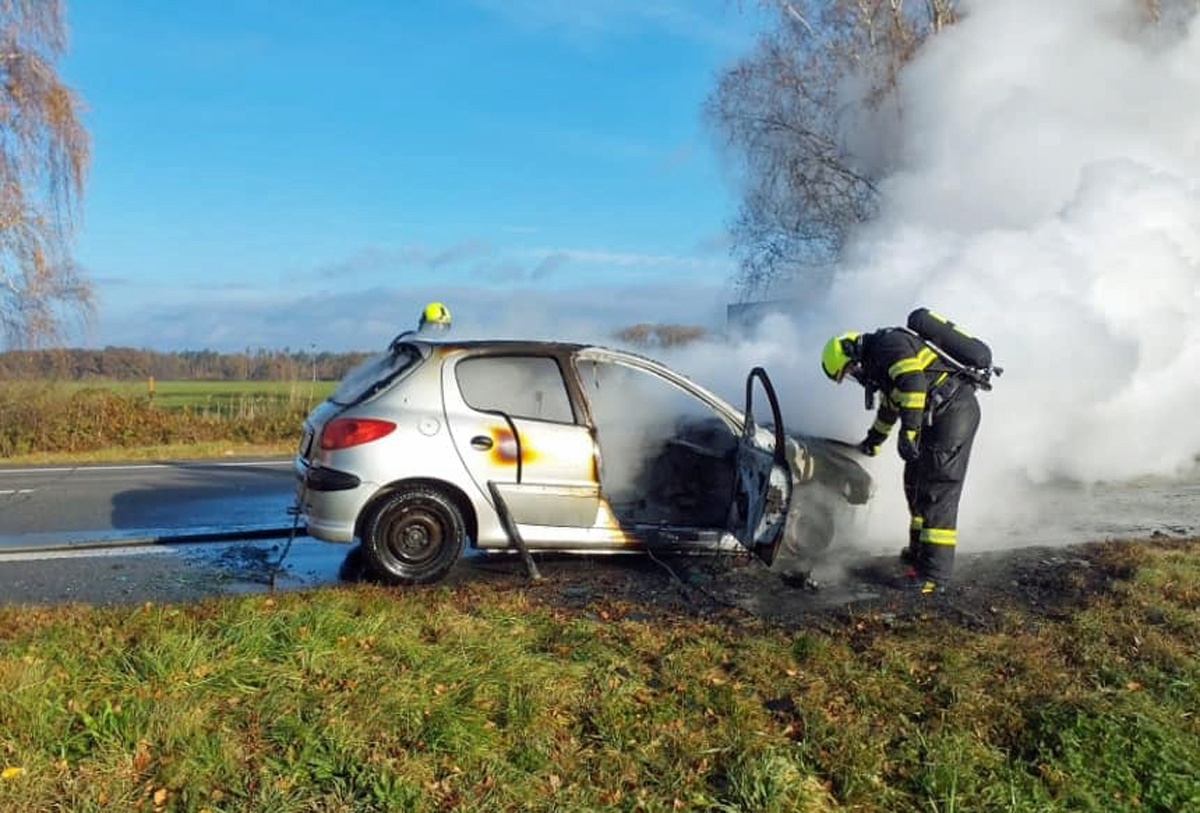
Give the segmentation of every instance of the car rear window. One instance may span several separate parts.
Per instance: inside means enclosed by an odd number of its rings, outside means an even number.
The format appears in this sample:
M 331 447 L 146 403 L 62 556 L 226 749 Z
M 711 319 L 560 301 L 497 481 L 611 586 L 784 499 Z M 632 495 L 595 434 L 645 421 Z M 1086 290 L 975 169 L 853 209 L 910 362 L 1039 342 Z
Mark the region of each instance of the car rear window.
M 400 344 L 393 352 L 369 358 L 348 373 L 330 397 L 331 402 L 341 405 L 352 405 L 368 399 L 389 386 L 405 373 L 415 368 L 422 361 L 422 357 L 416 348 L 411 345 Z
M 475 410 L 503 412 L 511 417 L 563 423 L 574 423 L 573 412 L 558 363 L 552 358 L 539 356 L 482 356 L 461 360 L 456 367 L 456 376 L 464 401 Z

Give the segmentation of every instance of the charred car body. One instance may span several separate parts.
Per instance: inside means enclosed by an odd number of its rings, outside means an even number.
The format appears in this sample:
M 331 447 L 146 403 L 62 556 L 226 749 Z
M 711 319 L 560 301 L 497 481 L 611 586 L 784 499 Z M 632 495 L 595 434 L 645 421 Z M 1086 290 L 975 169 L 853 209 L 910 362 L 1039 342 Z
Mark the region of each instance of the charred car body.
M 391 583 L 426 583 L 443 577 L 467 545 L 481 551 L 552 551 L 611 552 L 647 549 L 728 550 L 744 547 L 771 563 L 786 550 L 790 569 L 803 568 L 831 541 L 836 511 L 870 498 L 871 478 L 836 442 L 785 436 L 776 398 L 766 373 L 757 367 L 747 379 L 743 411 L 656 361 L 634 354 L 586 345 L 540 342 L 437 342 L 399 338 L 388 353 L 362 364 L 308 417 L 295 463 L 301 512 L 311 535 L 331 542 L 361 541 L 365 559 L 380 578 Z M 766 396 L 765 423 L 755 421 L 754 397 Z

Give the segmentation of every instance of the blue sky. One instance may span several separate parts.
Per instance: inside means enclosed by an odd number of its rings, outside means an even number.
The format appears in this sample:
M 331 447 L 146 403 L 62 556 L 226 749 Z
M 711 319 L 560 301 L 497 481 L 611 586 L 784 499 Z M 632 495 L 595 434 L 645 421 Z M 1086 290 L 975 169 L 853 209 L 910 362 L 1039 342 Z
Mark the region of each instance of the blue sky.
M 718 318 L 733 270 L 724 229 L 736 212 L 736 192 L 702 117 L 702 105 L 721 69 L 752 48 L 759 20 L 754 10 L 726 0 L 502 0 L 184 3 L 78 0 L 67 7 L 72 46 L 61 68 L 87 105 L 85 122 L 93 138 L 93 162 L 75 249 L 96 285 L 98 314 L 81 343 L 160 347 L 374 347 L 411 322 L 426 298 L 445 299 L 465 332 L 594 338 L 615 325 L 644 320 L 693 322 Z

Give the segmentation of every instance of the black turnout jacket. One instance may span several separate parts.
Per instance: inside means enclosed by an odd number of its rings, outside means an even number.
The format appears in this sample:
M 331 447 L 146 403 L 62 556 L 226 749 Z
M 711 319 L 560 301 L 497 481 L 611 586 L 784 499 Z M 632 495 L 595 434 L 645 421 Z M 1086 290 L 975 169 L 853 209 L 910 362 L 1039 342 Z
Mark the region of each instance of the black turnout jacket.
M 955 368 L 941 357 L 916 335 L 901 328 L 885 328 L 862 336 L 859 360 L 862 366 L 861 378 L 864 385 L 879 392 L 882 396 L 872 430 L 886 436 L 899 418 L 903 431 L 919 432 L 927 409 L 940 388 L 954 377 Z

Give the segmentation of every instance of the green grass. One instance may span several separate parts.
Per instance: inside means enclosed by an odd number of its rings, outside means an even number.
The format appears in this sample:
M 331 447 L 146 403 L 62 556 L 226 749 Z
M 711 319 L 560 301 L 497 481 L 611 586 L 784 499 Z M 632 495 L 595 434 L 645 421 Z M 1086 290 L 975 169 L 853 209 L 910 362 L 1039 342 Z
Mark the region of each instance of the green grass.
M 155 380 L 152 399 L 156 406 L 169 409 L 182 408 L 228 410 L 249 399 L 305 403 L 315 405 L 329 396 L 338 383 L 330 381 L 229 381 Z M 56 382 L 51 386 L 68 394 L 85 389 L 105 389 L 126 397 L 150 397 L 149 381 L 123 381 L 107 379 Z
M 709 620 L 659 615 L 651 622 L 622 620 L 635 606 L 602 599 L 583 612 L 536 601 L 535 592 L 474 583 L 413 591 L 360 587 L 137 608 L 0 609 L 0 760 L 21 773 L 0 781 L 0 810 L 678 810 L 744 811 L 863 810 L 1200 810 L 1200 539 L 1168 545 L 1114 544 L 1106 552 L 1113 571 L 1133 574 L 1087 606 L 1053 620 L 1006 609 L 997 629 L 979 633 L 930 617 L 897 623 L 866 614 L 804 630 L 779 629 L 738 615 Z
M 207 447 L 231 445 L 271 445 L 292 448 L 298 440 L 305 415 L 334 389 L 333 382 L 228 382 L 183 381 L 157 382 L 153 399 L 144 383 L 91 381 L 63 383 L 41 382 L 8 382 L 0 386 L 0 458 L 7 462 L 57 454 L 75 460 L 137 457 L 152 447 L 194 447 L 198 456 Z

